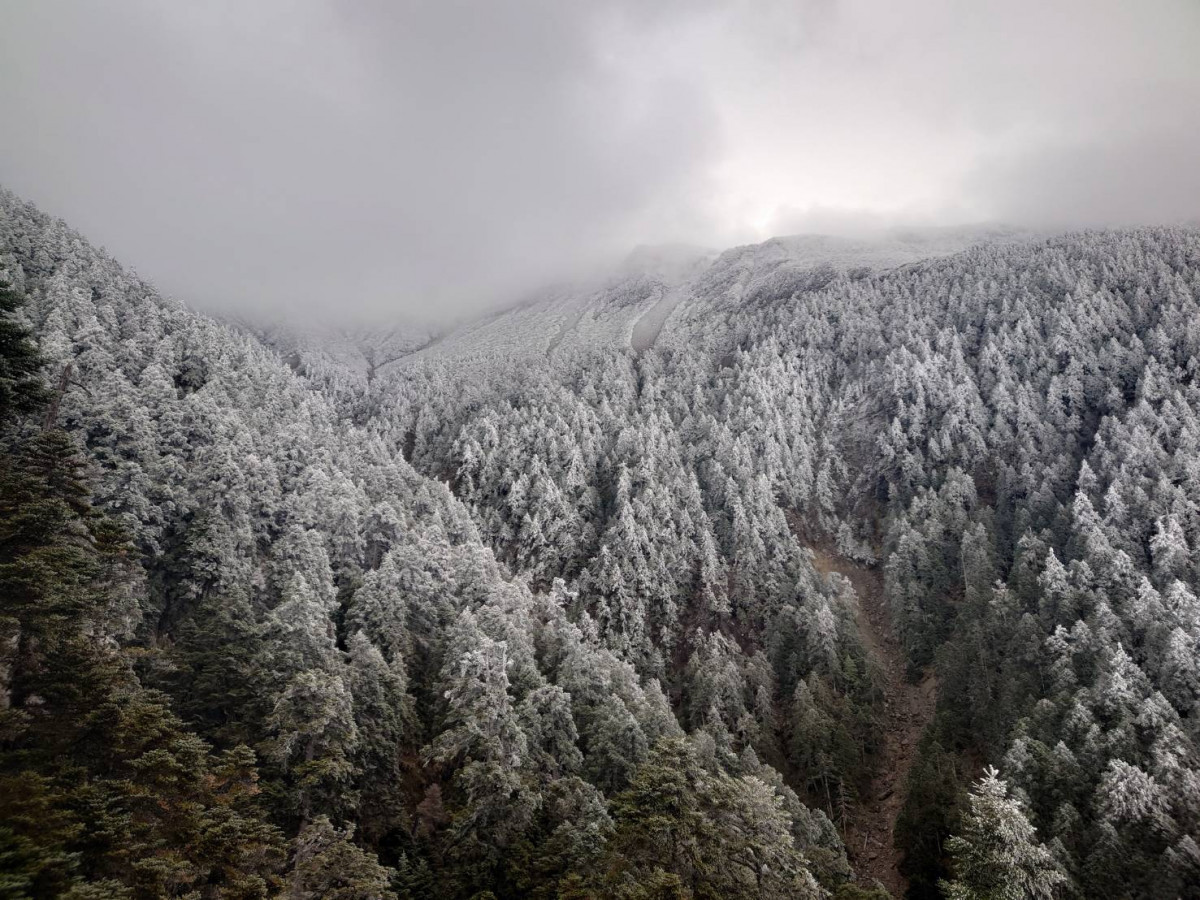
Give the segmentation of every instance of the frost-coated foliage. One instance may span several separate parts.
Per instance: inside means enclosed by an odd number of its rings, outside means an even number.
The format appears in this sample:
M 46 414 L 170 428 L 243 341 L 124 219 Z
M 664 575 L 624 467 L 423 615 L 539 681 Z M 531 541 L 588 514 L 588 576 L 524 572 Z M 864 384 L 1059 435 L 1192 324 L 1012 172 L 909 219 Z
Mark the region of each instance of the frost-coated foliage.
M 511 557 L 483 544 L 471 508 L 404 459 L 390 423 L 361 413 L 367 402 L 332 369 L 310 380 L 256 338 L 174 305 L 63 226 L 4 194 L 0 254 L 26 304 L 6 303 L 4 323 L 15 336 L 30 324 L 45 363 L 41 381 L 65 387 L 52 413 L 88 458 L 90 505 L 129 532 L 137 566 L 105 589 L 102 610 L 78 625 L 105 642 L 138 685 L 178 710 L 193 742 L 191 774 L 221 791 L 221 771 L 198 736 L 250 768 L 258 826 L 240 806 L 223 842 L 260 827 L 264 849 L 253 859 L 229 860 L 220 841 L 171 847 L 192 832 L 164 829 L 154 844 L 132 843 L 132 852 L 210 854 L 170 867 L 153 855 L 135 861 L 132 889 L 137 896 L 187 895 L 200 884 L 206 895 L 347 896 L 556 896 L 560 884 L 600 885 L 614 857 L 611 798 L 627 788 L 660 743 L 684 735 L 671 700 L 678 689 L 665 675 L 663 627 L 643 624 L 626 604 L 650 587 L 683 598 L 698 582 L 690 570 L 685 585 L 622 582 L 629 560 L 588 577 L 607 579 L 608 619 L 581 593 L 579 572 Z M 52 883 L 125 896 L 100 843 L 82 836 L 105 821 L 80 811 L 74 796 L 39 786 L 52 762 L 26 753 L 20 733 L 4 732 L 2 754 L 8 785 L 2 796 L 14 854 L 35 873 L 13 888 L 36 894 Z M 727 780 L 730 802 L 769 805 L 761 853 L 781 854 L 781 883 L 836 884 L 850 875 L 837 834 L 824 815 L 805 806 L 779 773 L 754 759 L 738 758 L 745 739 L 724 735 L 719 747 L 697 734 L 701 766 Z M 34 612 L 6 605 L 5 697 L 20 719 L 30 707 L 58 712 L 55 700 L 24 686 Z M 43 413 L 27 342 L 5 345 L 10 403 L 29 418 L 5 423 L 7 448 L 21 454 Z M 600 539 L 546 509 L 529 532 L 543 534 L 544 545 Z M 613 528 L 613 547 L 638 538 L 631 481 L 626 534 Z M 76 803 L 60 827 L 31 809 Z M 735 651 L 727 679 L 758 668 Z M 550 502 L 531 478 L 531 508 Z M 556 507 L 563 515 L 584 504 L 571 494 Z M 727 840 L 741 840 L 742 819 L 733 818 Z M 724 597 L 727 590 L 709 579 L 707 595 Z
M 969 796 L 969 807 L 961 833 L 947 841 L 947 848 L 953 859 L 954 880 L 943 885 L 947 900 L 1052 900 L 1067 880 L 1065 874 L 1059 871 L 1049 850 L 1037 841 L 1035 831 L 1026 818 L 1018 801 L 1007 796 L 1007 786 L 994 768 L 988 768 Z
M 429 343 L 381 334 L 361 341 L 363 358 L 236 329 L 172 304 L 66 227 L 0 194 L 0 257 L 27 306 L 0 309 L 5 321 L 32 327 L 51 388 L 66 374 L 54 417 L 87 456 L 93 507 L 129 531 L 139 566 L 107 591 L 104 617 L 87 626 L 207 751 L 252 756 L 264 851 L 252 877 L 295 896 L 822 896 L 852 884 L 839 834 L 847 798 L 865 789 L 877 744 L 878 676 L 855 623 L 853 592 L 816 572 L 808 545 L 881 569 L 894 626 L 913 675 L 930 667 L 939 675 L 938 721 L 922 748 L 898 840 L 910 854 L 914 896 L 933 896 L 939 876 L 963 892 L 1010 877 L 988 867 L 1039 873 L 1038 892 L 960 896 L 1182 896 L 1200 880 L 1200 386 L 1200 235 L 1178 228 L 1092 233 L 1021 243 L 1001 241 L 915 263 L 916 251 L 821 262 L 814 248 L 784 242 L 733 251 L 672 279 L 639 272 L 578 297 L 562 292 Z M 634 324 L 667 297 L 673 305 L 650 349 L 630 348 Z M 1010 794 L 986 779 L 968 802 L 958 789 L 972 760 L 999 764 Z M 29 360 L 14 350 L 0 397 L 26 391 Z M 1006 823 L 1002 850 L 981 845 L 976 832 L 988 814 Z M 27 444 L 42 412 L 5 426 L 11 447 Z M 215 895 L 238 896 L 196 862 Z M 954 830 L 955 869 L 937 851 Z M 10 705 L 39 701 L 5 685 Z M 53 846 L 75 852 L 67 825 Z M 159 879 L 181 897 L 193 882 Z

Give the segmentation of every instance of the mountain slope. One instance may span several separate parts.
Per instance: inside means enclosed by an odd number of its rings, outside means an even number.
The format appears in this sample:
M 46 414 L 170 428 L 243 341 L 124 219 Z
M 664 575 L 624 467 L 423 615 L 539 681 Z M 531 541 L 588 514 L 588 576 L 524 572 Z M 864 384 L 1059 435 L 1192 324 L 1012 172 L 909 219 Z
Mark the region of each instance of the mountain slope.
M 345 873 L 403 896 L 816 896 L 870 889 L 867 871 L 914 898 L 939 896 L 938 878 L 983 878 L 1087 896 L 1187 896 L 1200 881 L 1200 668 L 1200 472 L 1200 233 L 1167 227 L 1059 236 L 909 236 L 870 246 L 791 238 L 709 257 L 651 260 L 598 286 L 562 291 L 469 325 L 371 372 L 367 350 L 396 346 L 389 335 L 357 337 L 349 349 L 304 339 L 301 358 L 168 302 L 66 228 L 5 194 L 0 201 L 0 255 L 12 264 L 53 383 L 66 372 L 57 417 L 92 461 L 95 505 L 130 529 L 141 571 L 96 629 L 144 688 L 160 689 L 185 726 L 217 748 L 254 747 L 263 814 L 291 844 L 268 876 L 318 896 Z M 915 707 L 908 752 L 898 753 L 892 703 L 937 682 L 936 708 Z M 841 842 L 893 830 L 897 852 L 882 846 L 853 873 Z M 1003 853 L 976 845 L 991 814 L 1005 817 Z M 863 613 L 883 595 L 891 634 Z M 986 763 L 1000 766 L 968 799 L 966 787 Z M 20 447 L 37 431 L 32 420 L 9 436 Z M 2 763 L 21 774 L 22 757 L 3 745 Z M 828 569 L 858 574 L 861 597 Z M 910 770 L 903 781 L 880 770 L 900 759 Z
M 247 744 L 254 752 L 239 757 L 259 811 L 291 843 L 265 866 L 258 895 L 213 875 L 203 887 L 212 896 L 259 896 L 278 883 L 292 896 L 321 896 L 347 883 L 371 896 L 555 895 L 561 886 L 612 894 L 656 877 L 734 897 L 763 889 L 811 897 L 850 878 L 838 837 L 825 816 L 806 807 L 776 771 L 751 756 L 732 763 L 699 736 L 686 741 L 661 683 L 603 640 L 571 591 L 561 584 L 536 593 L 482 545 L 469 510 L 440 481 L 417 473 L 403 457 L 390 422 L 352 423 L 343 404 L 371 382 L 330 384 L 321 372 L 298 371 L 253 336 L 172 304 L 61 224 L 7 194 L 0 195 L 0 252 L 27 307 L 52 382 L 64 385 L 55 416 L 90 462 L 94 506 L 130 529 L 135 563 L 121 602 L 84 629 L 107 645 L 141 689 L 164 698 L 198 747 L 197 735 L 219 751 Z M 84 864 L 70 882 L 91 896 L 185 896 L 193 883 L 156 868 L 154 853 L 180 850 L 169 841 L 124 870 L 101 867 L 100 849 L 82 838 L 103 823 L 85 810 L 80 831 L 53 838 L 21 810 L 18 844 L 77 854 Z M 707 813 L 678 821 L 681 842 L 703 848 L 701 857 L 681 853 L 664 873 L 661 860 L 644 853 L 646 824 L 637 808 L 617 803 L 627 790 L 653 783 L 667 758 L 688 766 L 687 800 Z M 45 777 L 48 765 L 2 736 L 2 774 L 27 781 Z M 52 698 L 6 692 L 15 714 L 75 716 Z M 20 453 L 37 427 L 31 419 L 8 435 Z M 5 608 L 20 636 L 37 623 L 26 611 Z M 746 853 L 773 859 L 770 874 L 745 865 Z M 131 881 L 131 872 L 158 871 L 157 881 Z M 169 794 L 146 787 L 147 803 Z
M 878 558 L 893 619 L 912 678 L 933 665 L 942 684 L 935 727 L 924 737 L 899 836 L 915 896 L 933 896 L 958 795 L 982 758 L 1002 764 L 1034 822 L 1085 895 L 1166 895 L 1191 882 L 1200 795 L 1188 785 L 1196 768 L 1197 484 L 1194 471 L 1200 239 L 1192 229 L 1143 229 L 986 244 L 952 255 L 874 271 L 775 266 L 784 251 L 769 247 L 733 254 L 705 271 L 651 349 L 561 343 L 553 355 L 437 353 L 398 370 L 372 396 L 380 422 L 392 422 L 417 468 L 447 477 L 498 554 L 542 584 L 559 575 L 575 581 L 607 640 L 650 672 L 667 672 L 687 725 L 756 749 L 839 822 L 835 790 L 862 791 L 877 745 L 870 725 L 856 733 L 852 706 L 810 711 L 814 696 L 857 696 L 844 672 L 813 680 L 827 614 L 817 603 L 790 621 L 786 537 L 779 508 L 795 513 L 808 535 L 868 564 Z M 722 671 L 728 656 L 745 668 L 714 696 L 707 672 Z M 755 706 L 758 653 L 774 670 L 765 700 Z M 929 838 L 920 821 L 938 822 Z

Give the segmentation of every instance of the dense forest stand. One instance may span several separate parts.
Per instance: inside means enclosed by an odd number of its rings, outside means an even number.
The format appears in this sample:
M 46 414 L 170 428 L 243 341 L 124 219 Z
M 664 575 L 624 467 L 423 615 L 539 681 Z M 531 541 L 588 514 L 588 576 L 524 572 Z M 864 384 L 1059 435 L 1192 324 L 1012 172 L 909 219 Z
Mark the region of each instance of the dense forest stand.
M 856 596 L 856 619 L 861 636 L 882 677 L 883 700 L 880 709 L 883 731 L 870 783 L 844 825 L 843 837 L 852 865 L 866 884 L 878 879 L 895 897 L 902 897 L 908 885 L 899 870 L 902 854 L 893 845 L 893 831 L 904 802 L 904 791 L 922 733 L 933 718 L 937 691 L 936 677 L 929 672 L 915 685 L 905 678 L 905 661 L 891 621 L 884 594 L 882 573 L 878 567 L 867 568 L 820 545 L 812 547 L 815 567 L 824 575 L 836 572 L 850 581 Z

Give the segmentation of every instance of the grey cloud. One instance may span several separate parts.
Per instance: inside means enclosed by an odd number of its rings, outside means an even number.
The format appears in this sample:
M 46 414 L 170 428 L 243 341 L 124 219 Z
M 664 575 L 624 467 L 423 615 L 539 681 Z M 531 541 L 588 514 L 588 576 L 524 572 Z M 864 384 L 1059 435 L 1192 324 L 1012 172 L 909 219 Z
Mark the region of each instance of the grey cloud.
M 456 309 L 627 246 L 643 224 L 652 228 L 655 209 L 687 207 L 694 175 L 713 146 L 715 123 L 705 98 L 681 80 L 623 71 L 595 36 L 620 26 L 628 11 L 614 4 L 317 3 L 157 4 L 26 3 L 9 1 L 0 43 L 0 109 L 13 131 L 0 146 L 0 180 L 77 225 L 178 294 L 212 304 L 412 311 Z
M 694 0 L 524 0 L 273 0 L 164 3 L 153 0 L 0 0 L 0 182 L 69 221 L 177 296 L 204 305 L 354 315 L 450 315 L 508 298 L 528 285 L 593 265 L 643 243 L 682 242 L 719 246 L 802 230 L 863 233 L 898 224 L 949 224 L 990 219 L 1040 226 L 1172 220 L 1200 216 L 1200 56 L 1200 5 L 1193 0 L 977 0 Z
M 1141 224 L 1168 224 L 1200 221 L 1200 127 L 1200 90 L 1174 90 L 1159 99 L 1171 101 L 1118 108 L 1095 108 L 1085 130 L 1057 133 L 1047 140 L 986 157 L 962 184 L 963 195 L 996 217 L 1050 229 Z

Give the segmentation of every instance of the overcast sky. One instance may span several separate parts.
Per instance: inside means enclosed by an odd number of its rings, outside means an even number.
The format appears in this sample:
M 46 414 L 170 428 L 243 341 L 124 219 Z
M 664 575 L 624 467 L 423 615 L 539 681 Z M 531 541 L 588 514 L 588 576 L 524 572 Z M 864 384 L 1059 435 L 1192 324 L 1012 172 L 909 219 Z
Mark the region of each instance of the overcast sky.
M 718 247 L 803 231 L 838 232 L 893 224 L 999 221 L 1043 227 L 1183 220 L 1200 216 L 1200 0 L 626 0 L 428 0 L 107 0 L 0 0 L 0 183 L 68 221 L 168 292 L 194 303 L 280 312 L 322 309 L 361 315 L 462 312 L 646 243 L 686 242 Z

